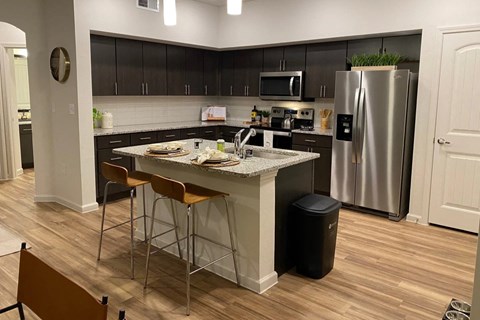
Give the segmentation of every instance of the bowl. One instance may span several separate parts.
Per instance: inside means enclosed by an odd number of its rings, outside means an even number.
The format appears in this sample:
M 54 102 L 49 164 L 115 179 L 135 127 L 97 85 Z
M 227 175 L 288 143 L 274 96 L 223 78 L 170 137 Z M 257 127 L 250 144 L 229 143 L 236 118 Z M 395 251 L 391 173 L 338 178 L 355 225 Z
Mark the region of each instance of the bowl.
M 445 318 L 443 319 L 452 320 L 470 320 L 470 317 L 467 315 L 461 312 L 454 310 L 450 310 L 445 313 Z

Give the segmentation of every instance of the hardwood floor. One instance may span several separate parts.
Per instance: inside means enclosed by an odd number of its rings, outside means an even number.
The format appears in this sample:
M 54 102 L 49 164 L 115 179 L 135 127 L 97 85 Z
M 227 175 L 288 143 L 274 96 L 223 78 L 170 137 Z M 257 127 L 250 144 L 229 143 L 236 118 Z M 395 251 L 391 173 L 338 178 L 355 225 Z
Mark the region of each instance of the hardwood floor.
M 314 280 L 297 275 L 293 270 L 281 276 L 277 285 L 260 296 L 206 271 L 199 272 L 192 277 L 192 313 L 189 319 L 383 319 L 440 319 L 452 296 L 470 302 L 472 293 L 477 236 L 438 227 L 417 225 L 403 221 L 397 223 L 377 216 L 341 210 L 334 270 L 321 280 Z M 105 238 L 101 261 L 97 265 L 96 254 L 101 211 L 79 214 L 56 204 L 33 204 L 34 172 L 28 169 L 19 179 L 9 182 L 0 182 L 0 224 L 21 235 L 31 245 L 34 253 L 99 297 L 108 293 L 110 308 L 109 319 L 116 319 L 118 308 L 126 308 L 128 319 L 175 319 L 184 318 L 185 305 L 184 264 L 168 254 L 153 255 L 148 289 L 143 289 L 145 245 L 139 242 L 136 263 L 136 280 L 129 280 L 129 249 L 128 228 L 111 231 Z M 0 257 L 0 308 L 15 302 L 18 267 L 18 253 Z M 109 208 L 114 220 L 121 220 L 128 215 L 128 200 L 114 202 Z M 18 314 L 14 311 L 0 315 L 0 319 L 18 319 Z M 28 320 L 38 318 L 27 314 Z

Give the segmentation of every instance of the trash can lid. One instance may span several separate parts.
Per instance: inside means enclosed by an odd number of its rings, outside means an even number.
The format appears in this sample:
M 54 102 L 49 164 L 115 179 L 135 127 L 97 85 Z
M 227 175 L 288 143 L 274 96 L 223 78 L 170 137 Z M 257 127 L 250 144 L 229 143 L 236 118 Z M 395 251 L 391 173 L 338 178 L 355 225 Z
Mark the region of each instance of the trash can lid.
M 310 213 L 322 215 L 323 214 L 327 214 L 339 209 L 342 203 L 330 197 L 316 194 L 309 194 L 300 199 L 293 203 L 293 206 L 306 211 Z

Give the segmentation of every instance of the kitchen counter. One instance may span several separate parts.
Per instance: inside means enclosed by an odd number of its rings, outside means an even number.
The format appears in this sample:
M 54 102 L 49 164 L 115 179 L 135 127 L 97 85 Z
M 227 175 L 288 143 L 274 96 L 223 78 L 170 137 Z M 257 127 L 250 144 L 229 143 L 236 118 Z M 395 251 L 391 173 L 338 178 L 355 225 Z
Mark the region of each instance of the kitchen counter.
M 290 204 L 305 195 L 313 192 L 313 162 L 320 154 L 296 151 L 284 151 L 255 147 L 254 150 L 280 154 L 289 154 L 293 156 L 283 159 L 251 158 L 243 159 L 239 165 L 228 167 L 204 167 L 191 164 L 191 160 L 201 150 L 208 146 L 213 148 L 217 145 L 214 141 L 204 140 L 198 150 L 193 149 L 193 139 L 186 140 L 185 149 L 192 150 L 190 154 L 181 157 L 163 158 L 143 156 L 147 146 L 126 147 L 114 149 L 112 153 L 134 157 L 136 169 L 145 172 L 162 175 L 179 181 L 192 183 L 208 188 L 228 193 L 227 201 L 233 224 L 234 236 L 237 251 L 240 285 L 258 293 L 263 293 L 278 282 L 278 276 L 293 267 L 291 254 L 288 248 L 288 212 Z M 208 202 L 195 205 L 195 209 L 199 214 L 196 220 L 197 233 L 217 240 L 229 244 L 229 235 L 226 231 L 225 208 L 220 198 Z M 224 255 L 224 250 L 208 243 L 198 241 L 196 247 L 198 265 L 204 265 L 212 258 Z M 206 269 L 234 282 L 235 282 L 234 268 L 231 259 L 224 259 Z M 156 208 L 157 217 L 166 221 L 171 221 L 169 201 L 159 201 Z M 185 206 L 175 202 L 180 237 L 185 236 L 185 215 L 179 213 L 186 210 Z M 151 212 L 155 194 L 148 184 L 145 189 L 146 212 Z M 168 234 L 153 240 L 153 246 L 162 247 L 174 241 L 174 235 Z M 139 239 L 143 239 L 143 219 L 138 219 L 136 235 Z M 163 231 L 161 224 L 155 223 L 154 228 L 156 235 Z M 143 201 L 138 201 L 137 206 L 138 214 L 143 213 Z M 137 188 L 137 198 L 142 199 L 143 188 Z M 178 256 L 176 246 L 165 249 Z M 225 144 L 227 150 L 234 145 L 230 143 Z M 182 246 L 184 255 L 186 247 Z
M 205 122 L 199 121 L 177 122 L 164 123 L 121 126 L 116 126 L 111 129 L 94 128 L 94 136 L 102 136 L 118 134 L 124 134 L 141 132 L 145 132 L 166 130 L 183 129 L 199 127 L 224 126 L 229 126 L 249 128 L 251 124 L 247 124 L 246 121 L 236 120 L 230 120 L 226 121 L 217 121 Z M 300 133 L 316 135 L 333 136 L 333 129 L 322 129 L 317 127 L 312 131 L 305 131 L 298 129 L 292 130 L 293 133 Z
M 228 126 L 243 127 L 247 128 L 250 126 L 242 121 L 229 120 L 227 121 L 211 121 L 209 122 L 205 121 L 171 122 L 167 123 L 149 124 L 136 125 L 122 126 L 115 126 L 114 128 L 110 129 L 94 128 L 94 136 L 101 136 L 119 134 L 124 134 L 140 132 L 158 131 L 165 130 L 182 129 L 200 127 L 223 126 Z
M 196 157 L 196 155 L 207 147 L 212 149 L 216 149 L 216 141 L 204 140 L 200 145 L 200 149 L 194 149 L 193 143 L 194 139 L 182 140 L 186 142 L 185 149 L 192 150 L 190 154 L 184 156 L 167 158 L 146 156 L 144 154 L 148 145 L 143 145 L 114 149 L 112 153 L 138 158 L 144 158 L 162 164 L 169 164 L 181 167 L 191 167 L 200 170 L 245 178 L 257 176 L 263 174 L 272 172 L 304 162 L 313 160 L 319 158 L 319 154 L 310 152 L 292 151 L 288 151 L 281 149 L 269 149 L 261 147 L 252 146 L 248 146 L 248 149 L 258 150 L 266 153 L 284 155 L 289 156 L 282 159 L 268 159 L 260 157 L 249 157 L 246 159 L 242 159 L 240 165 L 225 167 L 206 167 L 191 164 L 191 159 Z M 233 143 L 226 143 L 226 150 L 233 149 Z

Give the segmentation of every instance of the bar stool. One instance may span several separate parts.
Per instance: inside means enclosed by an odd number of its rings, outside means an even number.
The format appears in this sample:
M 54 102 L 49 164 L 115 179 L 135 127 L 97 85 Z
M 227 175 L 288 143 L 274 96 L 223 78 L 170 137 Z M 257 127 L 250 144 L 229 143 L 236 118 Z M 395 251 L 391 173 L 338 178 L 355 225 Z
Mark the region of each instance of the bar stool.
M 130 223 L 131 271 L 131 278 L 134 279 L 134 228 L 133 224 L 135 220 L 142 218 L 144 219 L 144 229 L 145 241 L 147 240 L 146 223 L 146 219 L 147 217 L 145 207 L 145 185 L 149 183 L 152 175 L 144 172 L 138 171 L 128 172 L 128 170 L 124 167 L 105 162 L 101 162 L 101 169 L 102 175 L 109 181 L 105 184 L 100 237 L 97 260 L 100 260 L 103 236 L 103 232 L 110 230 L 128 223 Z M 130 188 L 130 219 L 105 229 L 104 228 L 108 189 L 110 184 L 119 184 L 124 186 Z M 142 185 L 143 191 L 143 215 L 134 218 L 133 207 L 133 201 L 135 188 Z
M 186 236 L 162 247 L 160 250 L 186 239 L 186 248 L 187 252 L 186 265 L 186 315 L 190 315 L 190 276 L 195 273 L 231 255 L 233 260 L 237 285 L 239 285 L 239 280 L 236 256 L 236 251 L 234 244 L 229 212 L 226 197 L 228 194 L 188 183 L 184 183 L 157 175 L 153 175 L 151 179 L 151 185 L 153 190 L 158 194 L 162 195 L 167 198 L 175 200 L 183 204 L 187 205 L 186 216 Z M 198 203 L 220 197 L 223 198 L 225 204 L 228 228 L 230 240 L 230 246 L 225 245 L 217 241 L 207 238 L 196 233 L 194 222 L 195 210 L 191 210 L 193 206 Z M 195 267 L 195 238 L 197 237 L 227 249 L 228 253 L 206 264 L 191 271 L 190 261 L 190 237 L 192 237 L 193 264 Z M 144 287 L 147 287 L 149 263 L 151 250 L 151 243 L 154 238 L 153 233 L 153 222 L 150 226 L 150 235 L 148 241 L 145 281 Z M 154 218 L 157 201 L 164 198 L 159 198 L 154 201 L 152 212 L 152 217 Z M 192 233 L 190 229 L 190 217 L 193 221 Z

